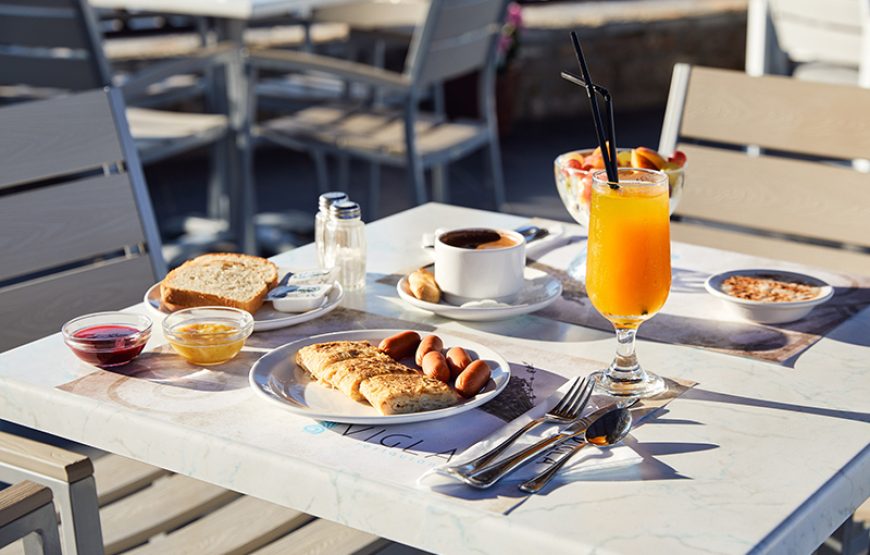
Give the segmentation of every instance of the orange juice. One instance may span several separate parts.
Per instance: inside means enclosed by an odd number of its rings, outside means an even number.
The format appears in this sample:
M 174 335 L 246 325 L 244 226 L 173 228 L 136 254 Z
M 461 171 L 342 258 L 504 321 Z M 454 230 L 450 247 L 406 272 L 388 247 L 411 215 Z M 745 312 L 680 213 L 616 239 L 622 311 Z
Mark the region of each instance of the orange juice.
M 627 181 L 616 190 L 605 183 L 595 182 L 592 193 L 587 251 L 586 289 L 593 306 L 618 328 L 636 328 L 660 310 L 668 297 L 671 281 L 669 223 L 669 198 L 667 180 L 662 183 L 634 183 Z

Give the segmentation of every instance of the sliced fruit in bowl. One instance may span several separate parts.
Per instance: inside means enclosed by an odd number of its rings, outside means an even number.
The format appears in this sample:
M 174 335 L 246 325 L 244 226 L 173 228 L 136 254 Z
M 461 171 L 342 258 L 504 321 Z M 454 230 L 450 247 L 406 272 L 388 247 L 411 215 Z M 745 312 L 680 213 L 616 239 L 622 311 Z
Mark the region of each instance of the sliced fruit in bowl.
M 571 151 L 558 156 L 554 163 L 556 185 L 562 200 L 572 217 L 583 226 L 588 225 L 592 180 L 591 174 L 595 171 L 606 169 L 600 147 L 593 149 Z M 617 166 L 621 168 L 626 167 L 633 167 L 663 171 L 669 177 L 670 203 L 670 210 L 672 214 L 680 201 L 685 180 L 686 155 L 681 151 L 676 151 L 667 157 L 653 149 L 643 146 L 630 149 L 620 149 L 617 153 Z

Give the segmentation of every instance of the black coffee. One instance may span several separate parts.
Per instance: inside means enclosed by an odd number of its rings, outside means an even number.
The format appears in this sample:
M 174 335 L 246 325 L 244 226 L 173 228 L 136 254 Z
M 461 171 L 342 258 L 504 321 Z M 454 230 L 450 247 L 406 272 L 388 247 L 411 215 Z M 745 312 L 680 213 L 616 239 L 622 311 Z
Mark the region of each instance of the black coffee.
M 518 243 L 513 237 L 488 228 L 470 228 L 443 233 L 440 237 L 441 242 L 454 247 L 468 249 L 481 249 L 504 248 L 514 246 Z

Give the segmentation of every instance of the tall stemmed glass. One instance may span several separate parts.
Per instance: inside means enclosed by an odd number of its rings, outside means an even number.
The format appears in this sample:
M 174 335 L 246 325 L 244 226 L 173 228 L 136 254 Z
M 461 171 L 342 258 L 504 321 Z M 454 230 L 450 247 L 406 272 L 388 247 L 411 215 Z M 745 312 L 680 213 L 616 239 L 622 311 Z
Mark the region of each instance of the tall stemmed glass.
M 668 176 L 659 171 L 622 167 L 618 172 L 618 185 L 609 182 L 605 171 L 594 172 L 591 200 L 586 269 L 586 288 L 593 307 L 614 325 L 618 343 L 616 356 L 607 370 L 593 374 L 598 389 L 611 395 L 648 397 L 664 391 L 665 383 L 659 376 L 645 371 L 638 363 L 635 351 L 635 337 L 638 327 L 661 309 L 668 297 L 671 281 Z

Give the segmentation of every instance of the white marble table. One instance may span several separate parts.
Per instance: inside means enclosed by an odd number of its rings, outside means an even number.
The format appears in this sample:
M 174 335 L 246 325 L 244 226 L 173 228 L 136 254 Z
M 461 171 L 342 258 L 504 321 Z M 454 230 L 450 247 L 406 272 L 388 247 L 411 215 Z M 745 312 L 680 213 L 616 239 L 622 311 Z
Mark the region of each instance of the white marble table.
M 360 470 L 349 440 L 346 451 L 322 453 L 313 438 L 295 432 L 313 422 L 266 404 L 245 387 L 220 391 L 162 390 L 161 411 L 121 387 L 100 400 L 62 391 L 56 387 L 97 370 L 77 362 L 58 334 L 0 355 L 0 418 L 79 441 L 437 553 L 738 553 L 751 552 L 799 553 L 811 551 L 870 495 L 870 377 L 870 310 L 864 310 L 814 345 L 788 367 L 691 348 L 641 340 L 638 348 L 642 363 L 669 376 L 697 381 L 700 385 L 667 406 L 667 413 L 633 431 L 632 445 L 640 453 L 675 471 L 670 480 L 654 474 L 627 479 L 576 481 L 530 499 L 505 516 L 427 490 L 398 485 L 382 473 Z M 370 283 L 363 294 L 349 295 L 346 306 L 462 333 L 555 353 L 607 361 L 615 349 L 613 335 L 534 316 L 486 324 L 452 323 L 403 306 L 392 287 L 375 282 L 376 278 L 427 262 L 417 243 L 421 233 L 439 227 L 466 225 L 516 226 L 524 218 L 431 204 L 368 225 Z M 316 257 L 310 246 L 276 257 L 284 265 L 310 266 Z M 675 253 L 689 257 L 697 247 L 674 245 Z M 738 258 L 721 252 L 723 266 Z M 162 344 L 156 333 L 148 348 Z M 172 394 L 186 400 L 173 405 Z

